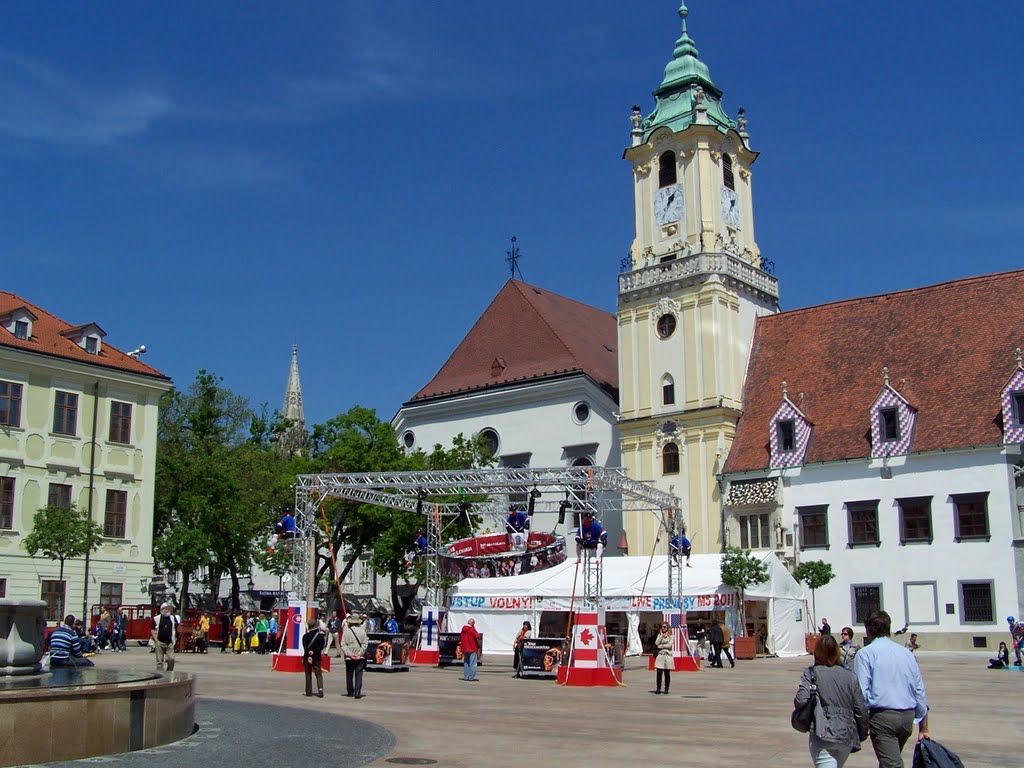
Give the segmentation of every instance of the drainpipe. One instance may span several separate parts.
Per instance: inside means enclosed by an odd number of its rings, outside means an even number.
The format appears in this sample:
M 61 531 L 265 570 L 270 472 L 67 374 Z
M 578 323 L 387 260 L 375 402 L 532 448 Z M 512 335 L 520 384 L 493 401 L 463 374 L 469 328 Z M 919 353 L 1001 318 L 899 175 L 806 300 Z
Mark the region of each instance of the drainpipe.
M 97 447 L 96 441 L 99 403 L 99 383 L 97 380 L 94 384 L 94 411 L 92 425 L 88 495 L 88 516 L 91 523 L 93 521 L 96 453 Z M 84 626 L 89 627 L 88 599 L 89 585 L 90 555 L 92 551 L 87 550 L 85 557 L 82 619 Z

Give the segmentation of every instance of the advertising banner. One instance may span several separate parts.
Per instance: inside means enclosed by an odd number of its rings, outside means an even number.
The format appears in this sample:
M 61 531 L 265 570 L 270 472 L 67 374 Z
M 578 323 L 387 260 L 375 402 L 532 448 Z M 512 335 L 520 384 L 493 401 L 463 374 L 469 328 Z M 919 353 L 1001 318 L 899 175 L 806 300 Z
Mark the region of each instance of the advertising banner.
M 556 677 L 558 668 L 566 651 L 566 643 L 565 638 L 539 637 L 525 640 L 522 647 L 520 665 L 520 674 L 524 677 Z
M 449 633 L 441 632 L 439 636 L 438 648 L 439 652 L 438 666 L 461 665 L 463 662 L 463 655 L 460 643 L 461 636 L 460 633 Z M 478 663 L 483 654 L 484 644 L 484 638 L 481 632 L 480 647 L 478 654 Z
M 409 655 L 409 641 L 405 635 L 384 633 L 371 633 L 367 636 L 369 640 L 365 656 L 367 664 L 366 668 L 371 670 L 396 671 L 408 669 Z

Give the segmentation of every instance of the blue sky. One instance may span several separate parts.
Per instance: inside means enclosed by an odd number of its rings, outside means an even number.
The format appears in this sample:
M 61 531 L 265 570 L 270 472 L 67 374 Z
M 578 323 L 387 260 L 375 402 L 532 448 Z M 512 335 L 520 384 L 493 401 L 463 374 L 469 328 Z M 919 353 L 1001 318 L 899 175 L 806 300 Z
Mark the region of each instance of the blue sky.
M 293 339 L 298 342 L 308 422 L 321 421 L 358 403 L 388 418 L 433 375 L 508 277 L 504 257 L 510 235 L 518 235 L 525 280 L 614 312 L 618 266 L 633 237 L 631 171 L 623 159 L 633 102 L 648 110 L 679 31 L 676 0 L 473 3 L 455 0 L 276 3 L 240 3 L 9 4 L 0 33 L 0 284 L 74 323 L 99 321 L 117 347 L 149 346 L 146 360 L 186 386 L 200 367 L 218 372 L 241 395 L 280 408 Z M 1022 120 L 1017 52 L 1022 6 L 1005 2 L 716 2 L 691 0 L 689 29 L 731 112 L 747 108 L 752 146 L 762 153 L 754 168 L 756 236 L 763 253 L 775 262 L 785 309 L 1020 267 L 1019 232 L 1024 213 L 1018 134 Z

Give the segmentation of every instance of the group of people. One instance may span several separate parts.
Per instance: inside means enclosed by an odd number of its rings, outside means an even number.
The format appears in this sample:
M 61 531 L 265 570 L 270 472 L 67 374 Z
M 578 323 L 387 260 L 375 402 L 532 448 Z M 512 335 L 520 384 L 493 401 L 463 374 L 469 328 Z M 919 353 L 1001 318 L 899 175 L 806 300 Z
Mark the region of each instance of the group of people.
M 97 652 L 109 651 L 114 652 L 126 652 L 126 639 L 129 616 L 123 606 L 111 611 L 100 605 L 98 620 L 86 644 L 87 649 Z M 83 638 L 85 631 L 82 621 L 77 621 L 75 629 Z
M 853 630 L 845 626 L 841 632 L 842 642 L 837 642 L 830 632 L 821 634 L 816 643 L 814 653 L 815 664 L 802 673 L 794 701 L 795 711 L 813 705 L 814 715 L 809 738 L 809 748 L 813 763 L 818 768 L 842 768 L 851 752 L 860 749 L 861 742 L 870 737 L 880 768 L 902 768 L 902 749 L 913 733 L 914 721 L 918 722 L 919 739 L 929 739 L 927 698 L 919 667 L 912 651 L 891 640 L 891 619 L 885 611 L 877 611 L 867 617 L 864 628 L 869 643 L 862 648 L 853 643 Z
M 336 635 L 339 649 L 345 660 L 346 697 L 362 699 L 363 674 L 366 664 L 365 656 L 369 642 L 362 614 L 351 613 L 342 621 L 336 610 L 331 622 L 325 625 L 321 619 L 311 619 L 307 624 L 307 630 L 301 639 L 306 697 L 315 695 L 323 699 L 324 694 L 322 668 L 322 656 L 329 651 L 329 643 Z M 317 689 L 313 694 L 312 682 L 315 677 Z M 337 627 L 336 632 L 329 631 L 332 624 Z
M 1022 667 L 1022 656 L 1024 656 L 1024 621 L 1017 621 L 1014 616 L 1008 616 L 1007 620 L 1009 632 L 1011 637 L 1011 643 L 1015 656 L 1014 666 Z M 1009 649 L 1005 642 L 1001 641 L 998 646 L 997 657 L 989 660 L 989 669 L 1003 669 L 1010 667 L 1009 654 Z
M 236 654 L 246 654 L 250 653 L 263 654 L 274 651 L 278 647 L 279 625 L 274 612 L 267 613 L 260 611 L 243 612 L 239 611 L 231 618 L 228 613 L 221 614 L 222 637 L 226 638 L 221 647 L 222 654 L 231 651 Z M 208 616 L 207 621 L 207 633 L 209 628 Z
M 700 658 L 709 661 L 712 668 L 724 668 L 722 661 L 723 652 L 731 667 L 735 667 L 735 660 L 731 652 L 732 636 L 729 627 L 722 621 L 713 618 L 708 624 L 700 622 L 692 632 L 692 637 L 697 643 L 697 651 Z M 659 637 L 655 637 L 655 646 Z

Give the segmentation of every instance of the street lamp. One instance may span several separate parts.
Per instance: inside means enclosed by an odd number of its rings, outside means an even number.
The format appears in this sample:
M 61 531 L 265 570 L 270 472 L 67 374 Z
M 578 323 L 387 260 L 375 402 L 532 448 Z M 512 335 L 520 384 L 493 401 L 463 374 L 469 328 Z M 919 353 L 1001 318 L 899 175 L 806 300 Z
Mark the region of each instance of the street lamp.
M 248 591 L 251 596 L 253 592 L 255 587 L 255 586 L 254 582 L 251 577 L 250 577 L 247 584 Z

